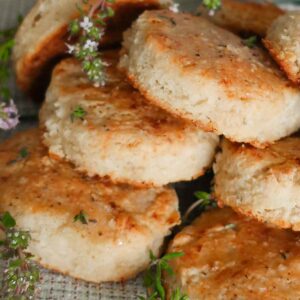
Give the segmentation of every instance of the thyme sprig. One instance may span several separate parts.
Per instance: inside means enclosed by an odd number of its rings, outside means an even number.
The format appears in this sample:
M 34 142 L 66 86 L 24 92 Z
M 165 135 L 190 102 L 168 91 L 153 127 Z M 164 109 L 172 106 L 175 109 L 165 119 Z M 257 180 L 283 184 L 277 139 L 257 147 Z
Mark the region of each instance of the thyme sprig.
M 12 49 L 14 45 L 14 40 L 15 28 L 11 28 L 13 29 L 9 29 L 2 31 L 0 31 L 0 95 L 2 99 L 9 100 L 10 98 L 10 92 L 7 86 L 9 77 L 10 75 L 10 69 L 9 65 Z
M 220 8 L 221 6 L 221 0 L 203 0 L 203 4 L 207 9 L 212 10 L 216 10 Z
M 0 242 L 0 258 L 7 262 L 7 267 L 4 271 L 4 283 L 0 293 L 6 297 L 4 298 L 10 300 L 17 299 L 23 300 L 28 299 L 34 299 L 36 291 L 36 285 L 39 280 L 39 270 L 32 264 L 31 260 L 32 256 L 26 252 L 31 238 L 29 232 L 16 229 L 16 222 L 9 212 L 6 212 L 0 216 L 0 231 L 4 237 Z
M 150 255 L 151 263 L 149 267 L 144 276 L 144 286 L 148 289 L 149 295 L 147 298 L 143 297 L 138 297 L 142 300 L 166 300 L 166 293 L 163 282 L 163 272 L 165 272 L 170 276 L 174 276 L 174 272 L 172 268 L 169 263 L 170 261 L 183 256 L 184 254 L 183 252 L 179 252 L 169 253 L 165 254 L 163 257 L 159 258 L 154 255 L 152 251 L 150 251 Z M 178 287 L 172 292 L 170 300 L 189 300 L 188 296 L 183 294 Z
M 114 15 L 114 11 L 111 5 L 116 1 L 114 0 L 99 0 L 94 4 L 89 6 L 88 13 L 86 13 L 82 7 L 78 6 L 78 9 L 80 13 L 80 17 L 72 21 L 69 25 L 70 38 L 72 39 L 77 38 L 77 42 L 73 45 L 67 44 L 68 49 L 68 53 L 74 55 L 77 59 L 81 61 L 83 71 L 87 74 L 89 80 L 93 82 L 95 86 L 103 86 L 106 80 L 105 71 L 106 63 L 102 60 L 101 55 L 98 49 L 99 42 L 104 35 L 106 26 L 107 25 L 106 20 Z M 82 0 L 84 5 L 89 5 L 89 0 Z
M 215 11 L 219 9 L 220 9 L 221 5 L 221 0 L 203 0 L 203 4 L 205 8 L 206 7 L 209 10 L 211 14 L 214 14 Z
M 201 212 L 207 209 L 212 207 L 216 207 L 217 205 L 212 196 L 210 193 L 203 191 L 196 191 L 194 194 L 197 200 L 188 208 L 183 217 L 183 221 L 182 224 L 184 225 L 188 224 L 190 220 L 189 220 L 192 213 L 197 210 L 197 211 L 200 210 Z
M 14 36 L 16 32 L 17 28 L 6 29 L 0 32 L 0 129 L 7 130 L 14 128 L 18 124 L 19 120 L 18 112 L 16 107 L 11 97 L 11 93 L 8 86 L 8 82 L 11 75 L 10 66 L 10 60 L 12 51 L 14 44 Z

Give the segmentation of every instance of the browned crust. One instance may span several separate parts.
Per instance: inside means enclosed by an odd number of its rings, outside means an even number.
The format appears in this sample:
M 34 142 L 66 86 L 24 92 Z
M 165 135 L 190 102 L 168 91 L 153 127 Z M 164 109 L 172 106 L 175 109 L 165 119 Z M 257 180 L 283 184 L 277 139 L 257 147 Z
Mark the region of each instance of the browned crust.
M 133 186 L 133 187 L 138 188 L 144 189 L 145 188 L 153 188 L 158 187 L 158 185 L 153 183 L 154 182 L 139 182 L 132 180 L 128 180 L 116 177 L 109 175 L 102 177 L 95 175 L 96 176 L 92 176 L 92 178 L 98 178 L 102 180 L 100 181 L 107 181 L 115 185 L 117 184 L 121 184 Z M 200 171 L 189 179 L 185 179 L 184 181 L 191 181 L 196 179 L 204 175 L 207 169 L 208 168 L 204 168 L 204 169 Z M 56 154 L 54 153 L 49 152 L 49 157 L 57 161 L 64 161 L 64 159 L 63 159 Z M 78 168 L 70 161 L 67 161 L 82 174 L 89 177 L 88 172 L 88 171 Z M 44 146 L 47 146 L 43 139 L 42 138 L 42 142 Z M 177 181 L 181 181 L 183 180 L 179 180 Z
M 104 176 L 106 177 L 101 177 L 101 180 L 108 181 L 112 183 L 113 184 L 121 184 L 130 185 L 137 188 L 152 188 L 159 187 L 153 183 L 155 182 L 140 182 L 132 180 L 128 180 L 122 179 L 108 175 Z M 184 179 L 185 182 L 194 180 L 204 175 L 209 167 L 201 169 L 197 174 L 193 176 L 189 179 Z M 55 160 L 58 161 L 63 161 L 65 160 L 58 155 L 49 151 L 48 150 L 48 154 L 50 158 Z M 80 169 L 77 169 L 80 173 L 86 176 L 88 176 L 88 171 L 84 170 Z M 41 143 L 46 147 L 50 146 L 46 143 L 42 133 Z M 40 126 L 40 131 L 45 132 L 46 130 L 44 126 Z M 77 168 L 71 161 L 67 161 L 74 167 Z M 100 176 L 95 175 L 93 178 L 99 178 L 100 180 Z M 183 180 L 179 180 L 177 181 L 181 181 Z
M 32 89 L 35 87 L 34 81 L 48 68 L 52 68 L 48 64 L 52 58 L 58 55 L 66 52 L 66 47 L 65 43 L 63 39 L 66 38 L 67 26 L 64 26 L 58 30 L 50 37 L 44 40 L 39 46 L 39 47 L 35 53 L 26 56 L 20 59 L 22 60 L 16 62 L 16 77 L 17 83 L 20 89 L 30 94 L 35 93 Z
M 213 127 L 212 123 L 207 125 L 200 121 L 199 121 L 189 118 L 188 114 L 185 114 L 178 110 L 173 108 L 170 106 L 161 102 L 161 101 L 153 96 L 152 95 L 147 89 L 142 87 L 135 78 L 134 75 L 130 74 L 127 71 L 127 75 L 128 79 L 133 86 L 134 87 L 140 91 L 141 93 L 149 103 L 166 111 L 172 115 L 177 118 L 182 119 L 195 126 L 207 132 L 217 133 L 221 134 Z
M 125 70 L 126 74 L 127 72 L 127 77 L 131 84 L 137 89 L 138 89 L 148 102 L 155 106 L 159 107 L 164 110 L 166 111 L 175 117 L 182 119 L 195 126 L 196 126 L 206 132 L 210 132 L 215 133 L 221 135 L 222 133 L 215 128 L 212 123 L 208 124 L 204 124 L 203 122 L 195 120 L 190 118 L 189 115 L 184 113 L 179 110 L 175 109 L 168 105 L 163 103 L 158 99 L 153 96 L 152 95 L 149 91 L 141 86 L 135 78 L 134 75 L 130 74 Z M 272 143 L 268 142 L 262 143 L 256 140 L 252 140 L 245 143 L 247 143 L 254 146 L 255 147 L 263 149 L 264 148 L 272 144 Z M 235 138 L 228 136 L 226 136 L 226 138 L 233 142 L 235 142 Z
M 54 65 L 53 60 L 58 57 L 66 55 L 67 48 L 65 44 L 68 38 L 68 28 L 67 24 L 58 29 L 50 36 L 43 40 L 34 53 L 23 56 L 16 63 L 16 71 L 17 83 L 21 90 L 32 96 L 42 95 L 44 91 L 37 91 L 40 87 L 40 80 L 36 81 L 36 80 L 45 73 L 50 73 Z M 114 5 L 115 13 L 114 18 L 108 21 L 106 33 L 100 42 L 100 46 L 104 48 L 117 44 L 121 41 L 123 32 L 144 10 L 156 9 L 160 7 L 160 6 L 157 0 L 148 0 L 146 1 L 134 2 L 132 3 L 124 1 L 118 2 Z M 73 18 L 77 17 L 75 14 Z
M 212 21 L 219 26 L 224 27 L 236 33 L 253 33 L 257 34 L 261 36 L 265 36 L 268 28 L 276 18 L 284 14 L 284 11 L 280 8 L 272 3 L 243 2 L 235 0 L 222 0 L 222 7 L 213 16 L 209 16 L 206 9 L 200 6 L 199 10 L 204 16 Z
M 288 78 L 290 80 L 295 84 L 299 86 L 300 84 L 300 74 L 297 76 L 291 69 L 289 64 L 285 62 L 285 60 L 280 58 L 280 52 L 279 54 L 275 47 L 273 47 L 273 42 L 266 38 L 262 40 L 262 41 L 265 47 L 266 47 L 273 58 L 286 75 Z
M 214 197 L 219 207 L 222 208 L 226 206 L 230 206 L 234 211 L 240 214 L 251 218 L 254 219 L 263 224 L 270 223 L 281 229 L 291 229 L 294 231 L 300 231 L 300 223 L 293 224 L 289 222 L 287 222 L 283 220 L 274 220 L 266 219 L 262 217 L 260 217 L 256 214 L 254 214 L 251 210 L 247 210 L 240 207 L 236 205 L 230 204 L 229 204 L 216 192 L 214 192 Z

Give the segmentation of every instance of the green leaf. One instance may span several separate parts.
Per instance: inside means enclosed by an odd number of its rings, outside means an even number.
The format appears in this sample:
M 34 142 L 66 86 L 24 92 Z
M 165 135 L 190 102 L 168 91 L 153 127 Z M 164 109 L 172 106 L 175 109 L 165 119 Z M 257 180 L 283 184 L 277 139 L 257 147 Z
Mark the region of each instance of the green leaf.
M 74 57 L 80 61 L 82 65 L 82 69 L 86 74 L 89 80 L 94 83 L 96 87 L 104 85 L 106 80 L 105 71 L 106 65 L 101 56 L 101 52 L 94 46 L 87 47 L 86 41 L 88 41 L 99 44 L 99 39 L 101 39 L 106 28 L 106 20 L 114 16 L 115 12 L 111 4 L 115 2 L 114 0 L 108 0 L 104 1 L 97 1 L 94 3 L 90 3 L 88 11 L 83 7 L 77 3 L 77 8 L 81 17 L 69 23 L 70 38 L 74 37 L 75 34 L 78 38 L 73 46 L 75 46 L 74 51 L 71 51 Z M 85 115 L 77 112 L 72 112 L 71 117 L 72 122 L 75 118 L 83 119 Z M 91 24 L 86 28 L 82 28 L 86 26 L 81 26 L 81 22 L 86 18 L 87 16 Z M 89 0 L 82 0 L 84 4 L 88 4 Z
M 80 30 L 80 26 L 79 22 L 80 23 L 78 19 L 71 21 L 71 23 L 69 25 L 69 30 L 71 35 L 73 36 L 79 34 Z
M 151 261 L 155 261 L 157 258 L 152 251 L 151 249 L 150 252 L 150 257 Z
M 243 42 L 246 46 L 250 48 L 254 48 L 255 44 L 256 45 L 258 38 L 257 40 L 257 36 L 252 36 L 248 38 L 243 40 Z
M 153 292 L 147 300 L 157 300 L 158 298 L 158 294 L 159 293 L 155 292 L 154 293 Z
M 209 193 L 202 191 L 196 191 L 194 194 L 197 199 L 209 200 L 211 199 L 211 195 Z
M 184 253 L 182 252 L 172 252 L 174 253 L 169 253 L 163 256 L 162 259 L 163 260 L 171 260 L 184 256 Z
M 16 226 L 16 222 L 14 218 L 13 218 L 9 212 L 5 212 L 2 217 L 1 220 L 2 223 L 4 227 L 8 229 L 11 228 L 15 227 Z
M 17 268 L 21 266 L 23 262 L 22 261 L 21 259 L 16 259 L 11 261 L 10 260 L 9 267 L 12 268 Z
M 147 289 L 150 294 L 146 300 L 166 300 L 166 293 L 163 284 L 162 276 L 162 272 L 165 271 L 169 276 L 173 276 L 174 272 L 172 268 L 168 263 L 170 260 L 178 258 L 183 256 L 185 254 L 182 252 L 177 252 L 169 253 L 165 255 L 160 259 L 155 256 L 151 250 L 149 253 L 151 261 L 151 264 L 144 276 L 144 285 Z M 188 298 L 180 297 L 179 300 L 188 300 Z M 181 293 L 176 292 L 175 295 L 179 295 L 182 296 Z
M 71 119 L 72 123 L 75 119 L 79 119 L 83 120 L 86 114 L 87 114 L 85 110 L 80 106 L 77 106 L 73 111 L 71 114 Z
M 113 17 L 115 13 L 113 9 L 111 7 L 107 7 L 107 16 L 109 17 Z
M 168 274 L 169 276 L 173 276 L 174 274 L 174 272 L 172 268 L 167 261 L 161 260 L 161 265 L 163 270 L 165 270 Z
M 203 0 L 203 4 L 207 9 L 212 10 L 216 10 L 220 8 L 221 6 L 221 0 Z
M 171 299 L 169 300 L 189 300 L 189 297 L 187 295 L 183 295 L 181 292 L 179 288 L 177 288 L 172 292 Z
M 7 40 L 7 41 L 0 45 L 0 62 L 7 62 L 9 61 L 11 52 L 14 45 L 14 40 Z
M 19 151 L 19 154 L 20 158 L 24 159 L 24 158 L 28 157 L 29 153 L 28 149 L 24 147 Z
M 78 212 L 80 213 L 75 216 L 73 221 L 76 222 L 80 221 L 82 224 L 86 225 L 88 224 L 87 217 L 86 213 L 85 212 L 81 210 L 82 211 Z
M 145 274 L 143 279 L 144 285 L 147 288 L 151 287 L 153 284 L 154 280 L 153 276 L 151 272 L 151 270 L 148 270 Z
M 156 269 L 155 286 L 155 288 L 159 296 L 160 296 L 161 300 L 165 300 L 165 292 L 164 288 L 162 284 L 162 278 L 161 280 L 162 272 L 161 265 L 162 264 L 158 263 Z
M 0 97 L 1 97 L 6 101 L 7 101 L 11 98 L 11 94 L 9 88 L 7 87 L 1 87 L 0 92 Z

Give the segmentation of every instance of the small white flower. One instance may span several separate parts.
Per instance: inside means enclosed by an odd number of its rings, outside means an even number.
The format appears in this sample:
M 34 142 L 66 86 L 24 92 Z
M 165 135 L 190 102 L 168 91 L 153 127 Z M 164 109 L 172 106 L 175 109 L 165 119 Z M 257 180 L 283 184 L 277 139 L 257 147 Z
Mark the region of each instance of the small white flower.
M 93 23 L 91 21 L 89 17 L 85 16 L 82 22 L 80 22 L 80 27 L 86 31 L 89 31 L 93 25 Z
M 212 17 L 213 16 L 215 15 L 215 10 L 211 9 L 210 11 L 209 9 L 208 15 Z
M 169 10 L 175 13 L 178 13 L 179 11 L 179 3 L 176 3 L 172 4 L 169 8 Z
M 68 48 L 67 53 L 72 54 L 75 52 L 75 46 L 71 45 L 66 43 L 66 45 Z
M 94 41 L 91 40 L 87 40 L 84 46 L 84 49 L 87 50 L 87 49 L 91 51 L 96 51 L 98 47 L 98 43 Z

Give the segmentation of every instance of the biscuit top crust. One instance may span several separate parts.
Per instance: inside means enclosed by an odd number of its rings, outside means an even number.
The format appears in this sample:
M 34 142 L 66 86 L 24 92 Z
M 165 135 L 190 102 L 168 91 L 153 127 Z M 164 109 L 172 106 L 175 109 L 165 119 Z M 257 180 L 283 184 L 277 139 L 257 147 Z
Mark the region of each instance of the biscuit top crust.
M 225 28 L 237 33 L 252 33 L 257 34 L 261 36 L 265 36 L 269 27 L 275 19 L 284 14 L 284 11 L 279 7 L 273 4 L 274 3 L 262 2 L 260 3 L 252 1 L 248 2 L 236 0 L 222 0 L 222 5 L 220 9 L 216 11 L 213 15 L 210 15 L 206 7 L 202 5 L 198 8 L 201 15 L 210 20 L 217 25 Z
M 244 157 L 243 162 L 252 166 L 257 163 L 263 163 L 273 175 L 275 171 L 283 175 L 286 173 L 293 172 L 296 170 L 300 170 L 300 137 L 293 136 L 295 137 L 289 137 L 279 141 L 269 146 L 264 149 L 259 149 L 249 145 L 245 144 L 232 143 L 225 139 L 222 143 L 222 147 L 225 151 L 229 151 L 232 157 Z
M 236 299 L 237 294 L 240 299 L 297 299 L 300 295 L 299 271 L 300 255 L 299 235 L 289 230 L 283 230 L 272 228 L 237 214 L 228 208 L 211 210 L 198 218 L 192 225 L 187 227 L 175 237 L 168 252 L 182 251 L 186 255 L 171 262 L 177 277 L 180 277 L 183 288 L 193 300 L 202 297 L 206 299 Z
M 158 51 L 162 56 L 166 55 L 172 63 L 172 67 L 176 66 L 183 76 L 191 76 L 192 80 L 207 78 L 220 86 L 228 99 L 232 100 L 259 101 L 281 101 L 283 95 L 288 89 L 293 93 L 299 93 L 298 89 L 290 87 L 290 83 L 264 50 L 257 47 L 251 49 L 244 44 L 243 40 L 234 34 L 213 24 L 204 18 L 182 13 L 175 13 L 165 10 L 158 11 L 147 11 L 140 16 L 137 22 L 138 33 L 134 36 L 142 43 L 146 43 L 148 47 L 152 47 Z M 125 51 L 130 45 L 124 44 Z M 126 42 L 130 43 L 130 39 Z
M 178 202 L 175 191 L 167 188 L 145 189 L 131 187 L 127 185 L 113 185 L 98 178 L 89 178 L 75 171 L 70 164 L 50 158 L 47 154 L 47 149 L 40 143 L 40 132 L 35 129 L 18 134 L 4 143 L 0 147 L 0 186 L 1 194 L 0 211 L 10 211 L 13 216 L 31 214 L 43 214 L 51 217 L 65 220 L 64 225 L 77 231 L 88 237 L 96 242 L 100 239 L 126 239 L 128 235 L 133 233 L 147 235 L 157 231 L 166 230 L 179 222 L 179 214 L 177 210 Z M 73 222 L 74 217 L 82 211 L 87 214 L 88 225 L 83 225 L 80 221 Z M 26 149 L 29 154 L 23 159 L 20 155 L 20 149 Z
M 269 28 L 266 37 L 263 42 L 267 49 L 268 49 L 275 60 L 286 73 L 290 80 L 296 84 L 300 84 L 300 11 L 290 11 L 275 20 Z
M 146 134 L 159 136 L 169 138 L 179 138 L 185 130 L 193 132 L 197 131 L 196 127 L 174 117 L 161 109 L 147 103 L 144 97 L 128 83 L 124 74 L 117 69 L 117 65 L 119 56 L 117 51 L 109 51 L 103 53 L 103 58 L 109 66 L 106 70 L 107 81 L 105 86 L 101 87 L 95 87 L 88 81 L 87 77 L 82 71 L 80 63 L 75 59 L 67 59 L 61 62 L 55 69 L 53 73 L 52 80 L 47 96 L 46 102 L 55 102 L 56 113 L 61 120 L 66 120 L 70 121 L 70 117 L 75 108 L 80 106 L 85 110 L 86 114 L 83 121 L 74 121 L 70 126 L 79 130 L 81 128 L 93 130 L 98 134 L 105 133 L 108 135 L 117 132 L 121 134 Z M 41 120 L 46 122 L 48 111 L 41 112 Z
M 96 0 L 89 0 L 88 2 L 79 0 L 61 0 L 57 1 L 51 0 L 37 0 L 35 4 L 26 16 L 18 30 L 15 40 L 15 46 L 13 52 L 13 59 L 15 66 L 17 80 L 19 87 L 24 91 L 36 95 L 36 89 L 41 89 L 39 79 L 45 72 L 49 72 L 49 68 L 53 66 L 53 59 L 66 54 L 67 50 L 66 43 L 69 35 L 68 30 L 68 24 L 74 19 L 78 17 L 80 13 L 77 7 L 78 4 L 82 6 L 84 10 L 89 10 L 90 6 L 100 1 Z M 155 9 L 168 6 L 173 2 L 170 0 L 117 0 L 112 6 L 115 13 L 113 17 L 108 19 L 105 33 L 99 42 L 104 47 L 119 44 L 122 39 L 122 33 L 145 9 Z

